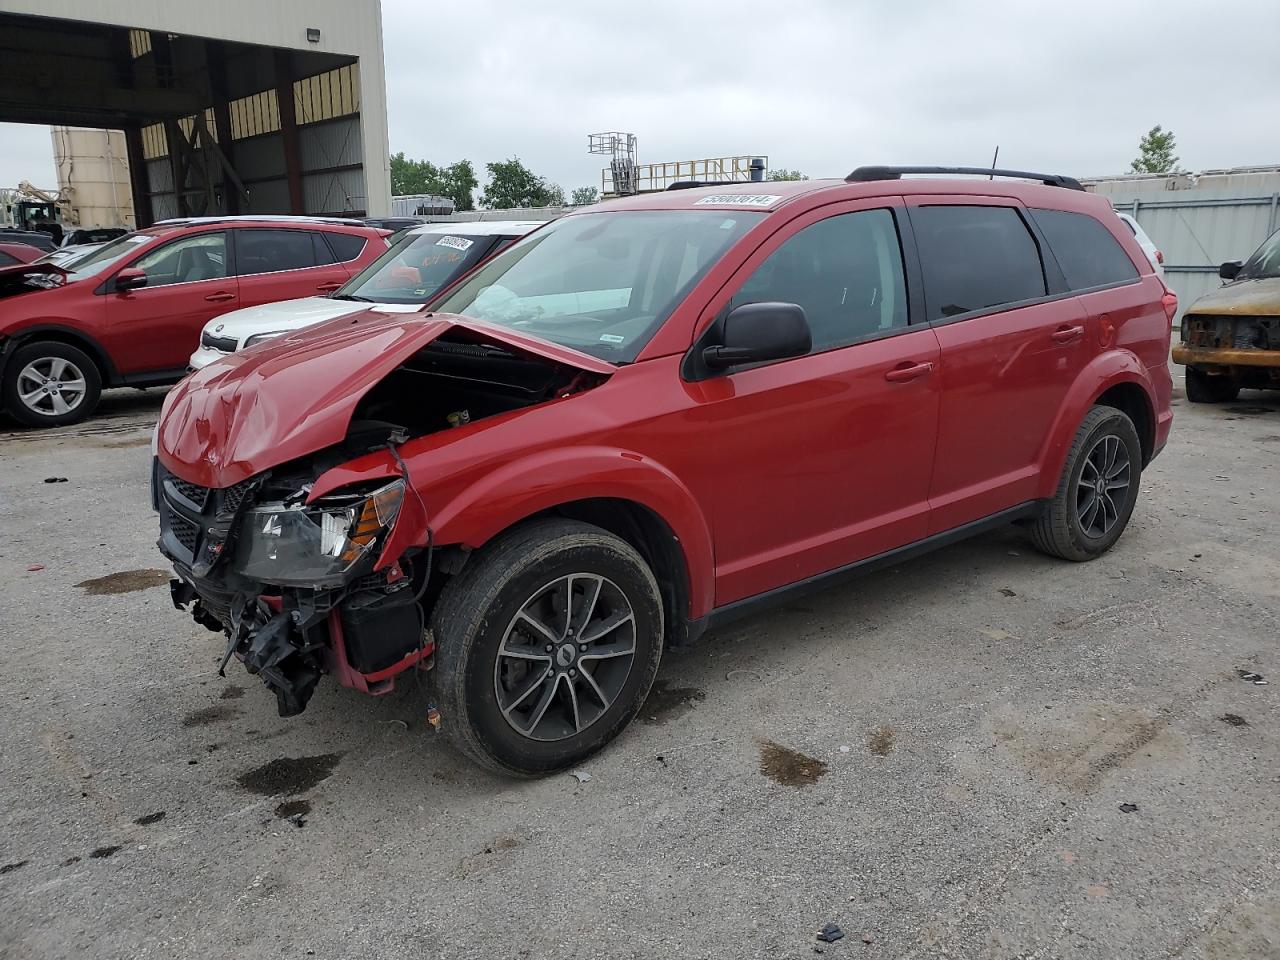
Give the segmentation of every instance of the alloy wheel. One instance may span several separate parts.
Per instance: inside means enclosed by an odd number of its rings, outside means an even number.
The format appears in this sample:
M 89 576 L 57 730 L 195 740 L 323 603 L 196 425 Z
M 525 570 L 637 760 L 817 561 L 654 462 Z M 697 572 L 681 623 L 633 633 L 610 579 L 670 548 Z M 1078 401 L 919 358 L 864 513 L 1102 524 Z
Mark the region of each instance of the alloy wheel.
M 636 622 L 630 600 L 612 580 L 595 574 L 577 573 L 557 578 L 538 589 L 522 604 L 505 631 L 497 656 L 494 679 L 497 704 L 508 724 L 525 738 L 542 741 L 559 741 L 575 736 L 598 721 L 620 695 L 632 669 L 636 651 Z
M 88 388 L 84 372 L 73 361 L 60 357 L 54 356 L 35 359 L 26 365 L 18 374 L 17 385 L 18 397 L 25 407 L 34 413 L 46 417 L 58 416 L 72 412 L 83 402 Z
M 1096 539 L 1106 536 L 1117 522 L 1131 482 L 1131 463 L 1127 447 L 1120 437 L 1107 434 L 1098 440 L 1085 458 L 1077 483 L 1076 512 L 1082 531 L 1088 536 Z

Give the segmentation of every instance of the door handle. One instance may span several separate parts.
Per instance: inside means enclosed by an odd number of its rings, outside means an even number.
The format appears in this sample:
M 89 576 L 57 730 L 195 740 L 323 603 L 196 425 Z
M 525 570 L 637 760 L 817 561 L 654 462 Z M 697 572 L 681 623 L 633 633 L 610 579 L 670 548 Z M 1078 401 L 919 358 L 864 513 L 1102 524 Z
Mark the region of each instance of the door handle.
M 229 292 L 221 291 L 206 296 L 204 299 L 208 302 L 225 302 L 235 299 L 235 294 Z
M 930 362 L 907 362 L 885 372 L 884 377 L 887 382 L 908 382 L 928 375 L 934 370 L 934 364 Z
M 331 292 L 335 291 L 343 286 L 343 282 L 326 282 L 317 285 L 316 290 L 326 292 Z
M 1060 327 L 1051 334 L 1051 339 L 1055 342 L 1061 344 L 1067 344 L 1079 339 L 1084 335 L 1085 329 L 1082 325 Z

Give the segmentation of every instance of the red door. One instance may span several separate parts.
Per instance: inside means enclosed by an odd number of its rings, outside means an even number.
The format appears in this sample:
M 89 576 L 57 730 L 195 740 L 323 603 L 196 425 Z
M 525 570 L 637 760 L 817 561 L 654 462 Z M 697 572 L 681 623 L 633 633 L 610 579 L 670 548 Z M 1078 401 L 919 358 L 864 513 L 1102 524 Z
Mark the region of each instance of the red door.
M 1077 299 L 1066 294 L 1050 299 L 1038 243 L 1026 224 L 1023 212 L 1006 199 L 929 197 L 911 200 L 910 214 L 923 272 L 926 309 L 941 345 L 941 406 L 937 450 L 930 495 L 933 510 L 930 533 L 941 532 L 1030 501 L 1036 496 L 1040 452 L 1070 385 L 1089 359 L 1092 339 L 1087 336 L 1088 316 Z
M 286 300 L 327 295 L 342 286 L 349 278 L 348 270 L 334 261 L 334 255 L 320 232 L 297 229 L 244 227 L 233 231 L 236 244 L 236 265 L 239 278 L 241 305 L 246 307 Z
M 122 376 L 184 369 L 206 322 L 239 306 L 236 278 L 229 276 L 225 232 L 193 233 L 157 247 L 124 266 L 143 270 L 147 275 L 146 287 L 106 294 L 106 347 Z
M 776 301 L 799 303 L 806 311 L 814 346 L 807 356 L 721 374 L 686 386 L 696 405 L 689 415 L 706 424 L 706 448 L 698 453 L 706 472 L 693 471 L 699 499 L 708 506 L 716 548 L 716 605 L 724 605 L 922 539 L 927 530 L 928 495 L 939 403 L 937 338 L 928 327 L 910 327 L 901 256 L 892 200 L 879 199 L 879 210 L 864 202 L 839 204 L 796 218 L 765 244 L 741 268 L 704 315 L 704 321 L 743 302 Z

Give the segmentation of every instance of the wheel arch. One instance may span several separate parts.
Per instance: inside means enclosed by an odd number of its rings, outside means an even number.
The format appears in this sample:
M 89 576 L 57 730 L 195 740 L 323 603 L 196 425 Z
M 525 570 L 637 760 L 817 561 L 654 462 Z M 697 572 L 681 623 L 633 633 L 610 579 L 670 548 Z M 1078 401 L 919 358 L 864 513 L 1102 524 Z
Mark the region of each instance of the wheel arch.
M 1054 495 L 1071 443 L 1084 417 L 1093 406 L 1101 404 L 1123 410 L 1134 422 L 1141 442 L 1144 467 L 1153 457 L 1156 431 L 1155 400 L 1156 392 L 1144 365 L 1135 355 L 1126 351 L 1116 350 L 1098 356 L 1080 372 L 1060 406 L 1057 416 L 1044 441 L 1039 461 L 1041 468 L 1037 496 L 1044 500 Z
M 33 342 L 47 341 L 62 343 L 83 350 L 98 366 L 104 387 L 117 385 L 120 381 L 119 374 L 108 353 L 100 343 L 82 330 L 56 324 L 48 324 L 25 328 L 11 335 L 5 344 L 6 348 L 0 356 L 0 378 L 4 373 L 15 351 Z

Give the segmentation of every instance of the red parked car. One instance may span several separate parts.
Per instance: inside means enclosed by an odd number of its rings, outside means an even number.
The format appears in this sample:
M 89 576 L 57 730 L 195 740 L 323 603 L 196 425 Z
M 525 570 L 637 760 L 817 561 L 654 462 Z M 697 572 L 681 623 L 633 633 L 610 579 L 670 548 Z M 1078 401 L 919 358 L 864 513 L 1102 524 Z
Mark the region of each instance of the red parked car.
M 28 244 L 16 242 L 0 242 L 0 267 L 27 264 L 45 256 L 45 252 Z
M 517 242 L 417 313 L 372 309 L 277 339 L 194 374 L 169 395 L 158 428 L 153 483 L 163 550 L 178 571 L 172 593 L 275 693 L 282 716 L 301 711 L 324 672 L 361 691 L 384 693 L 401 671 L 430 664 L 442 723 L 465 752 L 489 768 L 525 776 L 565 768 L 606 744 L 641 710 L 664 649 L 751 610 L 1010 521 L 1024 521 L 1041 550 L 1075 562 L 1095 558 L 1115 544 L 1135 507 L 1141 471 L 1164 446 L 1171 428 L 1169 342 L 1176 302 L 1108 202 L 1062 177 L 996 171 L 1041 181 L 901 179 L 902 173 L 989 173 L 985 170 L 867 167 L 842 180 L 719 186 L 618 199 L 565 216 Z
M 335 290 L 387 250 L 385 232 L 354 221 L 311 218 L 227 217 L 167 221 L 109 242 L 65 269 L 42 264 L 10 268 L 0 290 L 0 407 L 22 423 L 33 426 L 57 426 L 80 421 L 92 413 L 103 387 L 160 385 L 175 382 L 186 373 L 187 360 L 207 320 L 238 308 Z

